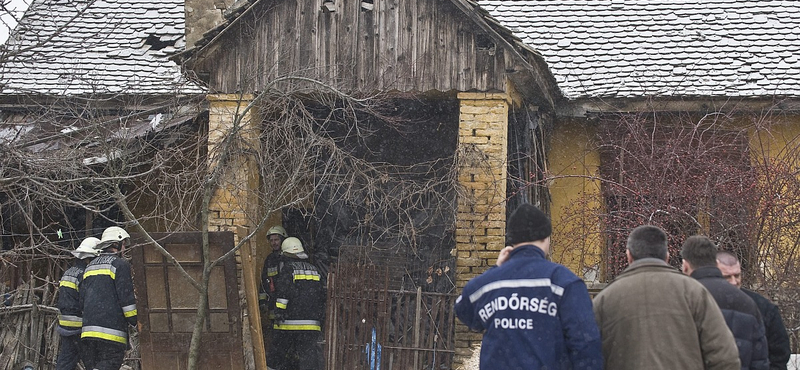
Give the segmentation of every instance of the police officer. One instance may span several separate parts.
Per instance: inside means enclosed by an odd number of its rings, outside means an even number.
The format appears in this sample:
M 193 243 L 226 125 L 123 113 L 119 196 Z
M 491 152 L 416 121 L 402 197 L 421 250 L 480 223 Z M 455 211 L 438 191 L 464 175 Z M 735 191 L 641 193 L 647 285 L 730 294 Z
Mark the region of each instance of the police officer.
M 80 359 L 80 337 L 82 325 L 82 308 L 80 304 L 80 295 L 79 291 L 86 265 L 99 254 L 95 247 L 101 240 L 94 237 L 88 237 L 71 253 L 76 257 L 73 266 L 66 270 L 59 283 L 57 306 L 59 310 L 59 325 L 57 330 L 60 335 L 60 348 L 56 363 L 56 370 L 74 370 Z
M 137 312 L 130 263 L 117 255 L 124 250 L 129 240 L 129 234 L 120 227 L 112 226 L 104 231 L 100 243 L 95 247 L 102 253 L 89 263 L 84 272 L 80 295 L 83 312 L 83 326 L 81 336 L 82 358 L 87 369 L 102 370 L 119 370 L 124 360 L 125 352 L 129 347 L 128 338 L 128 326 L 137 326 Z
M 458 318 L 471 329 L 483 333 L 480 363 L 480 370 L 499 369 L 603 369 L 603 363 L 600 334 L 592 310 L 592 303 L 584 282 L 564 266 L 548 261 L 546 257 L 550 248 L 551 222 L 543 212 L 531 204 L 521 204 L 509 218 L 507 228 L 507 247 L 501 250 L 496 266 L 469 281 L 455 303 L 455 312 Z
M 295 237 L 288 237 L 281 244 L 282 255 L 285 259 L 276 279 L 275 296 L 274 350 L 270 351 L 267 362 L 269 369 L 284 370 L 318 370 L 322 367 L 321 324 L 324 315 L 325 293 L 319 271 L 309 260 L 300 240 Z

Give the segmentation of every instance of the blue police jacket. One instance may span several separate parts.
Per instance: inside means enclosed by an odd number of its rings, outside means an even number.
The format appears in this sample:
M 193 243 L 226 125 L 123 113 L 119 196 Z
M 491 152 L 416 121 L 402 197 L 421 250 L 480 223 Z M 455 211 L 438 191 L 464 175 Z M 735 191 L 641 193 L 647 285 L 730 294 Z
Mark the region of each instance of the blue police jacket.
M 508 260 L 499 267 L 491 268 L 468 282 L 455 304 L 456 316 L 473 330 L 484 333 L 481 347 L 480 366 L 481 370 L 496 369 L 512 370 L 521 369 L 603 369 L 603 363 L 600 333 L 594 317 L 591 300 L 584 282 L 564 266 L 546 260 L 544 251 L 534 245 L 520 245 L 511 252 Z

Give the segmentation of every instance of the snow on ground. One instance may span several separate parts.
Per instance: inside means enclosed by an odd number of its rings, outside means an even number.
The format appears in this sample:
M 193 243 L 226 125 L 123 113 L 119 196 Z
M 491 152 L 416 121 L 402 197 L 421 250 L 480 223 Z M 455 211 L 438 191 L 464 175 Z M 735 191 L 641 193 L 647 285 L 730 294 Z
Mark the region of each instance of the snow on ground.
M 480 345 L 473 347 L 474 352 L 470 359 L 469 358 L 463 366 L 458 368 L 457 370 L 479 370 L 479 361 Z M 800 354 L 793 354 L 791 357 L 786 370 L 800 370 Z
M 788 370 L 800 370 L 800 354 L 792 354 L 791 357 L 787 367 Z

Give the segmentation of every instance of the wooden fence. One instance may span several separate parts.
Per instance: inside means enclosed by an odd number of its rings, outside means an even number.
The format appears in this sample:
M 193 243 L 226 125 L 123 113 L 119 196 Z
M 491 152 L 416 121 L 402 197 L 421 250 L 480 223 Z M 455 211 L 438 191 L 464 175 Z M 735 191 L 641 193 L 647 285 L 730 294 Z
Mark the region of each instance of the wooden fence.
M 340 265 L 329 274 L 326 325 L 326 369 L 331 370 L 345 369 L 390 370 L 435 370 L 451 368 L 454 351 L 454 317 L 453 306 L 456 296 L 452 294 L 422 292 L 419 288 L 414 291 L 389 290 L 388 269 L 372 266 Z
M 4 292 L 0 304 L 0 369 L 9 370 L 32 369 L 48 370 L 54 368 L 55 359 L 59 338 L 56 328 L 58 311 L 54 306 L 55 297 L 54 286 L 48 282 L 37 288 L 33 287 L 28 284 L 21 284 L 14 292 Z

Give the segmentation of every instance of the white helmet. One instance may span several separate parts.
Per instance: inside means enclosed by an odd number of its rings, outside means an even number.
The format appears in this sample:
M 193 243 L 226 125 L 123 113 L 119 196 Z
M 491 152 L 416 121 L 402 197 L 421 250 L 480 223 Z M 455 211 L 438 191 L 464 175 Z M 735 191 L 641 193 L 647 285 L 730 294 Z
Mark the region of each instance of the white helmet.
M 99 254 L 99 251 L 94 248 L 100 243 L 100 239 L 93 237 L 86 237 L 81 243 L 75 250 L 71 252 L 75 257 L 80 259 L 85 258 L 96 256 Z
M 269 236 L 273 234 L 277 234 L 283 236 L 281 237 L 286 238 L 288 235 L 285 230 L 282 226 L 273 226 L 268 230 L 266 235 Z
M 299 254 L 304 252 L 303 248 L 302 243 L 298 238 L 294 237 L 289 237 L 284 240 L 281 245 L 281 249 L 283 253 Z
M 116 241 L 121 241 L 130 237 L 130 236 L 125 230 L 120 227 L 112 226 L 105 229 L 102 235 L 101 239 L 101 243 L 111 242 Z

